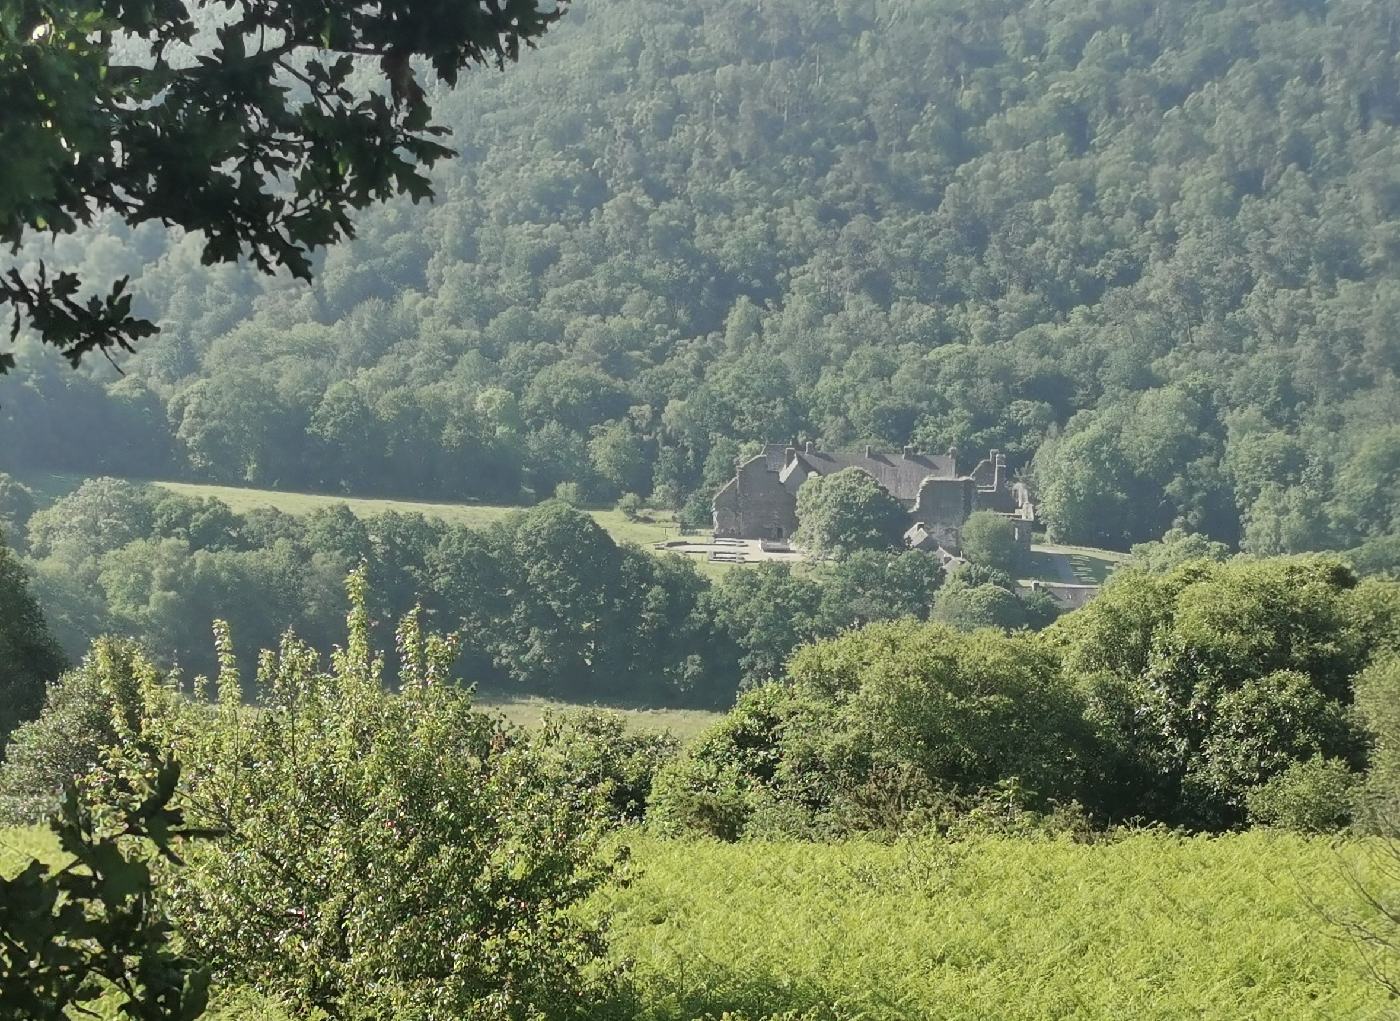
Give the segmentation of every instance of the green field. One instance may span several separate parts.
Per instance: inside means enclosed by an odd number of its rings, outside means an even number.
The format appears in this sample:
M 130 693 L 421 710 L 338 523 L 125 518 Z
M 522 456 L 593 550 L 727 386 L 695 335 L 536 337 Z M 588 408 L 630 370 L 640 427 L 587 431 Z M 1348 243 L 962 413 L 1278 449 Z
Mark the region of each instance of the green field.
M 486 712 L 499 714 L 518 726 L 531 727 L 538 725 L 547 712 L 564 712 L 585 708 L 598 708 L 621 713 L 633 728 L 646 731 L 669 731 L 682 741 L 687 741 L 724 717 L 721 713 L 702 710 L 670 709 L 632 709 L 609 706 L 584 706 L 534 697 L 522 698 L 502 698 L 483 693 L 477 700 L 477 705 Z
M 1117 565 L 1128 558 L 1126 554 L 1105 550 L 1070 546 L 1037 544 L 1032 550 L 1026 573 L 1027 578 L 1056 582 L 1097 585 L 1102 584 Z
M 812 1011 L 812 1018 L 876 1021 L 1038 1019 L 1350 1019 L 1385 1018 L 1391 1006 L 1348 942 L 1336 938 L 1317 906 L 1341 908 L 1350 903 L 1342 863 L 1362 860 L 1361 848 L 1258 832 L 1193 840 L 1143 832 L 1107 846 L 993 837 L 958 843 L 931 839 L 892 844 L 720 844 L 631 837 L 638 874 L 628 887 L 596 897 L 591 910 L 612 913 L 613 957 L 628 964 L 640 997 L 633 1014 L 641 1021 L 671 1021 L 735 1011 L 750 1021 L 786 1011 Z M 0 831 L 0 870 L 15 870 L 33 853 L 52 854 L 52 846 L 38 830 Z M 225 1017 L 282 1018 L 263 1003 L 224 996 Z

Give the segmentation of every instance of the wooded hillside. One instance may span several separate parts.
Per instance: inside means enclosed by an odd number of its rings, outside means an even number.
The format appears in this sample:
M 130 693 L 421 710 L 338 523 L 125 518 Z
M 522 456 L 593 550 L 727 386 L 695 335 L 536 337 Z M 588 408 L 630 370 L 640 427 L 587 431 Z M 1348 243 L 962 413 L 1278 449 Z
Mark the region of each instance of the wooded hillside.
M 1370 0 L 1244 2 L 837 0 L 829 4 L 591 0 L 574 8 L 535 58 L 505 76 L 481 73 L 434 101 L 463 155 L 438 172 L 434 205 L 392 204 L 359 217 L 359 239 L 331 250 L 313 287 L 200 264 L 195 238 L 170 238 L 157 224 L 61 240 L 59 257 L 96 278 L 132 270 L 146 311 L 165 326 L 116 377 L 99 363 L 80 376 L 29 346 L 0 390 L 1 470 L 78 470 L 432 498 L 532 499 L 570 480 L 601 501 L 632 491 L 700 516 L 743 443 L 804 435 L 830 446 L 871 442 L 977 454 L 996 446 L 1035 475 L 1052 534 L 1064 540 L 1122 547 L 1179 524 L 1260 553 L 1356 547 L 1396 535 L 1400 452 L 1395 370 L 1400 363 L 1400 39 L 1394 5 Z

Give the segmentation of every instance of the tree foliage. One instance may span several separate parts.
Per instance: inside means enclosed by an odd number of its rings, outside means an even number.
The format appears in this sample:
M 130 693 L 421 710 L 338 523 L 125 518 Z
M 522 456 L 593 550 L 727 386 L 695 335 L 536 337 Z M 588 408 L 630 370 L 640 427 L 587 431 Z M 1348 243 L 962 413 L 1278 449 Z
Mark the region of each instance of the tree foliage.
M 783 0 L 741 14 L 721 1 L 593 0 L 585 16 L 563 18 L 528 69 L 449 94 L 424 82 L 437 122 L 454 128 L 461 157 L 434 168 L 432 207 L 394 200 L 358 211 L 355 240 L 328 249 L 311 290 L 293 289 L 237 264 L 202 264 L 203 239 L 108 217 L 48 247 L 35 237 L 21 245 L 16 268 L 31 282 L 44 260 L 95 280 L 131 275 L 132 315 L 169 325 L 124 363 L 128 377 L 66 372 L 21 338 L 12 375 L 0 384 L 0 470 L 198 478 L 370 495 L 508 501 L 546 497 L 563 481 L 608 504 L 623 490 L 685 504 L 698 525 L 742 446 L 805 437 L 827 446 L 1005 451 L 1014 470 L 1032 466 L 1047 524 L 1064 540 L 1125 549 L 1177 527 L 1262 554 L 1357 549 L 1395 533 L 1383 494 L 1392 491 L 1400 301 L 1392 237 L 1400 220 L 1393 175 L 1400 139 L 1388 5 L 1372 0 L 1262 7 L 1249 1 L 955 6 L 924 0 L 898 10 L 846 0 L 825 11 Z M 346 87 L 363 99 L 384 72 L 367 62 Z M 200 177 L 216 162 L 169 161 Z
M 1023 565 L 1022 549 L 1016 540 L 1014 527 L 1011 521 L 1004 516 L 991 511 L 975 511 L 962 525 L 960 537 L 962 554 L 970 561 L 1007 574 L 1016 577 Z
M 815 556 L 840 558 L 860 550 L 889 550 L 898 547 L 908 524 L 908 513 L 900 503 L 868 474 L 858 468 L 847 468 L 827 476 L 815 475 L 807 479 L 797 491 L 796 510 L 799 526 L 792 538 L 794 542 Z
M 144 771 L 121 770 L 98 809 L 88 804 L 71 781 L 61 807 L 50 825 L 68 862 L 58 868 L 36 860 L 13 877 L 0 876 L 0 1016 L 61 1021 L 101 1006 L 144 1021 L 191 1021 L 203 1015 L 208 1001 L 210 970 L 177 947 L 171 923 L 163 909 L 152 864 L 156 854 L 178 866 L 177 848 L 189 838 L 213 835 L 188 826 L 182 810 L 172 804 L 181 773 L 178 762 L 165 758 L 146 761 Z
M 43 613 L 30 591 L 28 577 L 17 557 L 6 546 L 0 545 L 0 759 L 3 759 L 3 746 L 15 727 L 38 714 L 47 684 L 57 678 L 64 665 L 63 655 L 47 628 Z
M 404 192 L 417 201 L 433 194 L 426 171 L 452 151 L 440 142 L 449 129 L 434 122 L 422 75 L 451 86 L 465 69 L 486 64 L 502 67 L 557 20 L 563 8 L 524 0 L 478 5 L 422 0 L 383 4 L 288 0 L 265 3 L 130 4 L 92 0 L 58 6 L 28 1 L 9 6 L 0 22 L 0 97 L 8 112 L 0 143 L 14 157 L 0 193 L 0 241 L 17 250 L 28 233 L 69 234 L 107 213 L 131 226 L 154 222 L 202 235 L 201 261 L 207 266 L 247 256 L 264 274 L 283 269 L 309 280 L 314 250 L 354 233 L 352 212 Z M 0 280 L 0 299 L 14 310 L 14 337 L 26 323 L 76 365 L 92 350 L 125 349 L 156 331 L 152 322 L 134 316 L 126 275 L 104 295 L 82 300 L 80 277 L 69 269 L 52 274 L 42 262 L 32 276 L 14 268 Z M 14 367 L 14 355 L 0 354 L 0 373 Z
M 1353 821 L 1381 828 L 1395 808 L 1395 658 L 1400 652 L 1400 585 L 1361 581 L 1335 557 L 1217 561 L 1193 559 L 1165 573 L 1121 568 L 1098 599 L 1040 632 L 954 631 L 939 619 L 945 597 L 994 590 L 1013 602 L 1012 594 L 990 582 L 967 586 L 955 575 L 939 592 L 930 624 L 909 620 L 872 625 L 805 646 L 789 658 L 781 678 L 743 693 L 734 710 L 659 772 L 653 793 L 651 822 L 665 832 L 697 830 L 727 839 L 773 831 L 805 834 L 942 825 L 952 816 L 983 823 L 1047 825 L 1152 821 L 1214 831 L 1260 822 L 1310 832 L 1335 830 Z
M 139 692 L 145 675 L 154 669 L 135 642 L 106 639 L 98 640 L 79 666 L 49 685 L 38 717 L 20 725 L 12 734 L 0 770 L 0 819 L 10 824 L 37 823 L 57 809 L 63 791 L 99 765 L 105 752 L 119 741 L 116 720 L 130 716 L 139 706 Z

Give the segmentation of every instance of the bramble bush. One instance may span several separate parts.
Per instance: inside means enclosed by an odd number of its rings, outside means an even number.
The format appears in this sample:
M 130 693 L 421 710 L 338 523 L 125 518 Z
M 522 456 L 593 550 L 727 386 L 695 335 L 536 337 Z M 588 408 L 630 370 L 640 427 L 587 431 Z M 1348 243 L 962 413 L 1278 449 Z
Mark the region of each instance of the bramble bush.
M 653 797 L 653 825 L 661 832 L 699 831 L 730 840 L 761 825 L 790 835 L 870 828 L 896 829 L 943 814 L 955 803 L 977 803 L 1013 779 L 1019 808 L 1040 809 L 1081 796 L 1089 738 L 1079 694 L 1060 678 L 1057 661 L 1028 635 L 1007 636 L 988 630 L 964 635 L 941 625 L 900 621 L 878 624 L 799 650 L 789 665 L 787 683 L 767 685 L 744 694 L 731 714 L 697 739 L 682 757 L 660 771 Z
M 554 785 L 564 788 L 572 785 L 602 794 L 611 817 L 618 822 L 638 822 L 645 816 L 656 772 L 679 752 L 679 741 L 668 732 L 650 733 L 629 728 L 625 715 L 608 710 L 582 709 L 559 713 L 547 712 L 538 730 L 527 737 Z

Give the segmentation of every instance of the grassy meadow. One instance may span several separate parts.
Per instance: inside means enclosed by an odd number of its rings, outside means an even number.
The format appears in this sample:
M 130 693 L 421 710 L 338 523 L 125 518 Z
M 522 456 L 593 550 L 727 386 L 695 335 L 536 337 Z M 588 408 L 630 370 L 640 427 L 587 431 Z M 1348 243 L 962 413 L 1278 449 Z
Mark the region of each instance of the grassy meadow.
M 669 731 L 683 742 L 687 742 L 723 717 L 722 713 L 696 709 L 633 709 L 607 705 L 587 706 L 535 697 L 522 697 L 514 698 L 483 693 L 476 700 L 478 707 L 486 712 L 502 716 L 514 724 L 527 728 L 537 726 L 548 712 L 563 712 L 586 708 L 598 708 L 621 714 L 630 726 L 640 731 Z
M 1128 558 L 1126 554 L 1105 550 L 1083 547 L 1056 545 L 1042 545 L 1037 543 L 1030 556 L 1025 575 L 1030 578 L 1076 584 L 1098 585 L 1103 583 L 1116 566 Z
M 989 837 L 957 842 L 923 838 L 891 844 L 857 841 L 833 844 L 663 841 L 632 833 L 635 873 L 632 883 L 596 896 L 589 910 L 612 916 L 612 956 L 630 972 L 638 997 L 620 1015 L 648 1021 L 717 1017 L 727 1010 L 749 1021 L 796 1012 L 815 1021 L 950 1021 L 996 1019 L 1214 1019 L 1218 1021 L 1383 1018 L 1393 1007 L 1348 943 L 1333 936 L 1322 912 L 1351 904 L 1344 866 L 1364 861 L 1363 847 L 1256 831 L 1235 836 L 1185 838 L 1145 831 L 1108 844 Z M 52 858 L 54 847 L 41 830 L 0 830 L 0 870 L 14 871 L 34 854 Z M 254 996 L 223 994 L 219 1016 L 279 1021 L 287 1015 Z

